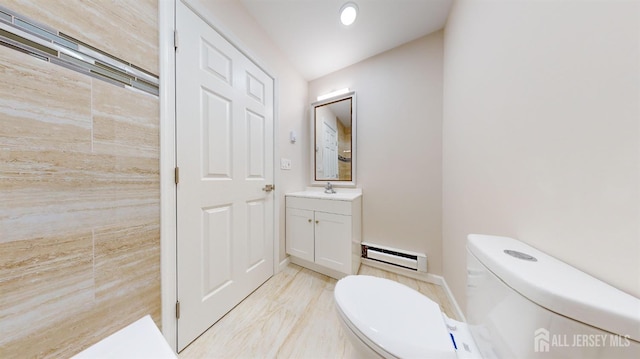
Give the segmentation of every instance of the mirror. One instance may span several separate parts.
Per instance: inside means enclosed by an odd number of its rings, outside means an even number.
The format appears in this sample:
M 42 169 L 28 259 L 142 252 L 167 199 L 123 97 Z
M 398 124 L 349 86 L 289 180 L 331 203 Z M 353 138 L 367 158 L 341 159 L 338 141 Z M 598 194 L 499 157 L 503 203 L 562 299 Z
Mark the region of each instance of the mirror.
M 313 184 L 324 184 L 331 182 L 337 185 L 355 186 L 355 93 L 351 93 L 314 103 L 312 107 L 312 137 L 313 141 L 311 153 L 312 173 Z

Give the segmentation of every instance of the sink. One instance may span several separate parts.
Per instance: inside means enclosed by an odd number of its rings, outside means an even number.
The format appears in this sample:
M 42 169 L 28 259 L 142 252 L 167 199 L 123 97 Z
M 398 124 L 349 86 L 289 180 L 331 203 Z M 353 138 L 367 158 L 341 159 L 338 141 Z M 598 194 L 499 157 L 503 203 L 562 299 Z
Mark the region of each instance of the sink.
M 331 200 L 347 201 L 351 201 L 363 195 L 361 189 L 336 189 L 336 193 L 325 193 L 323 189 L 317 188 L 319 189 L 308 189 L 304 191 L 289 193 L 286 194 L 286 196 L 306 198 L 324 199 Z

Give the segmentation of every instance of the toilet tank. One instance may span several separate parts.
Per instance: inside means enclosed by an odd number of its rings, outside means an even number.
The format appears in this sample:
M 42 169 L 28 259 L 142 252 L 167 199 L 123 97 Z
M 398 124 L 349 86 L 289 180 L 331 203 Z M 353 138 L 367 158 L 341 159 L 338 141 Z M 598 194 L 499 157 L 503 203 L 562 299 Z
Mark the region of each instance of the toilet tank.
M 640 299 L 625 293 L 538 250 L 512 238 L 473 234 L 468 236 L 467 249 L 467 322 L 483 358 L 640 358 Z

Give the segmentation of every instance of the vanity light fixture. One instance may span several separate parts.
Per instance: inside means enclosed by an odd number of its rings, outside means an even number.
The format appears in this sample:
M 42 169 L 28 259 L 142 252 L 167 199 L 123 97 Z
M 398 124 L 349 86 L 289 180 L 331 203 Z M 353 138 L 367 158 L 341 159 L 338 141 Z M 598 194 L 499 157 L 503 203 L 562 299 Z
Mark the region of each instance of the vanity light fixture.
M 358 13 L 358 7 L 355 3 L 351 2 L 347 2 L 341 7 L 340 12 L 340 19 L 342 24 L 346 26 L 352 25 L 355 21 L 357 17 Z
M 317 101 L 321 101 L 333 97 L 349 93 L 350 92 L 349 88 L 342 88 L 344 89 L 337 90 L 323 95 L 317 96 Z

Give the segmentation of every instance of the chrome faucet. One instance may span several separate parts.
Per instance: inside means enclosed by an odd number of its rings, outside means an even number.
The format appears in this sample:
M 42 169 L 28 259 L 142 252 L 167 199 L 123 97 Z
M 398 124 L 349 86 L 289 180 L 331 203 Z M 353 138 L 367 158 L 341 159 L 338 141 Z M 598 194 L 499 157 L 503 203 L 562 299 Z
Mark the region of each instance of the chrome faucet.
M 336 192 L 333 188 L 332 184 L 329 182 L 328 181 L 326 186 L 325 187 L 325 191 L 323 192 L 330 194 L 336 193 Z

